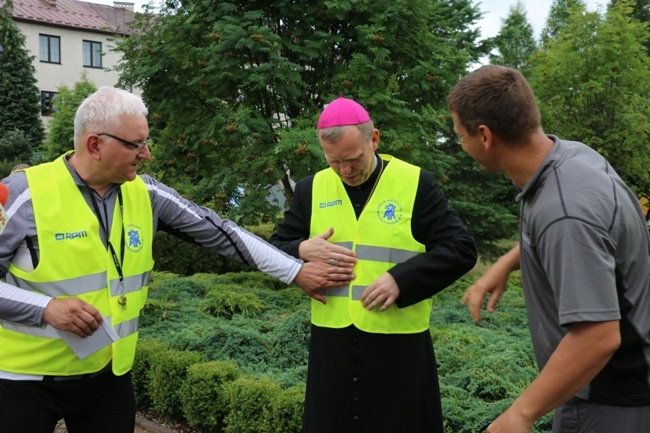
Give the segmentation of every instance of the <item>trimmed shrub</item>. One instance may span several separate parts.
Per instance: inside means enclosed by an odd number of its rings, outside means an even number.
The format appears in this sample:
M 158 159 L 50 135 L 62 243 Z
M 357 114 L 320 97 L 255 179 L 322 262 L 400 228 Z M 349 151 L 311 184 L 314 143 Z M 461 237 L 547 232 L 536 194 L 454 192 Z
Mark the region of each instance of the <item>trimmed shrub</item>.
M 186 351 L 167 350 L 152 356 L 150 363 L 150 392 L 153 410 L 162 415 L 173 419 L 180 420 L 184 420 L 181 400 L 181 389 L 187 375 L 188 369 L 191 365 L 203 362 L 203 358 L 199 353 Z
M 190 426 L 194 428 L 200 433 L 206 433 L 222 431 L 224 418 L 228 412 L 228 397 L 226 393 L 226 386 L 239 377 L 239 370 L 235 364 L 225 361 L 217 361 L 191 365 L 188 369 L 187 376 L 181 390 L 181 397 L 184 416 Z
M 281 387 L 276 383 L 267 378 L 264 378 L 259 380 L 247 378 L 240 378 L 231 383 L 228 394 L 229 396 L 229 411 L 224 420 L 225 427 L 223 433 L 265 433 L 270 432 L 268 425 L 268 421 L 271 403 L 282 391 Z
M 169 350 L 168 346 L 161 343 L 157 340 L 145 337 L 139 339 L 135 356 L 132 372 L 133 383 L 135 395 L 136 407 L 143 409 L 151 407 L 152 403 L 150 392 L 150 374 L 152 359 L 159 354 Z
M 271 433 L 300 433 L 302 426 L 302 421 L 305 387 L 292 387 L 283 390 L 272 399 L 264 420 L 264 431 Z

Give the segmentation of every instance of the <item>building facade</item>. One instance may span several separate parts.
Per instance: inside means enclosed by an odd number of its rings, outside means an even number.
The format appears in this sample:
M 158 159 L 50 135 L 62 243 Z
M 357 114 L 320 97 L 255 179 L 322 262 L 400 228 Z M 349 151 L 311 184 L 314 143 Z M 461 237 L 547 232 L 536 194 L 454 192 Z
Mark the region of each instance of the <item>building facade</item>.
M 35 75 L 41 95 L 41 114 L 46 127 L 52 110 L 52 104 L 57 95 L 57 89 L 63 86 L 70 88 L 84 76 L 97 87 L 118 85 L 119 73 L 113 69 L 120 61 L 119 53 L 111 52 L 117 39 L 128 36 L 129 30 L 127 23 L 134 18 L 133 3 L 117 2 L 112 6 L 74 0 L 13 0 L 12 16 L 26 39 L 26 48 L 34 59 Z M 5 0 L 0 0 L 0 5 L 4 6 Z

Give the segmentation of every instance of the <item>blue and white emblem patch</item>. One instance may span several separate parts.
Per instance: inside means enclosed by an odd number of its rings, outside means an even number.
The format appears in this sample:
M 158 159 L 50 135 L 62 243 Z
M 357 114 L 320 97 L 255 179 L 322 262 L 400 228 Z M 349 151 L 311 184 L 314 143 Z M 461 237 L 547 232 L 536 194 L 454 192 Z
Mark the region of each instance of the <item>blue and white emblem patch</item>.
M 377 216 L 381 222 L 392 225 L 398 223 L 402 219 L 403 215 L 403 207 L 397 200 L 393 199 L 387 199 L 382 201 L 379 205 L 377 209 Z
M 130 251 L 136 253 L 142 251 L 143 243 L 141 237 L 141 233 L 142 229 L 141 227 L 133 224 L 129 224 L 125 229 L 126 239 L 126 248 Z

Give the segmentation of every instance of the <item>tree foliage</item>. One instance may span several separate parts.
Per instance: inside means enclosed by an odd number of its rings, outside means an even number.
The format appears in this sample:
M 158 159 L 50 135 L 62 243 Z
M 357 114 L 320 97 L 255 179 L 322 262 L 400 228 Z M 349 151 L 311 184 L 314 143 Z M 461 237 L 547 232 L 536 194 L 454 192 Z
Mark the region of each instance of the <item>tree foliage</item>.
M 140 87 L 150 109 L 151 133 L 156 143 L 151 169 L 160 180 L 173 186 L 196 203 L 210 207 L 241 224 L 254 225 L 260 221 L 275 223 L 280 214 L 278 204 L 269 199 L 269 188 L 279 182 L 286 198 L 292 197 L 292 182 L 327 167 L 315 134 L 316 119 L 323 107 L 340 94 L 356 99 L 368 109 L 382 135 L 379 152 L 392 154 L 433 172 L 440 181 L 453 178 L 451 171 L 457 168 L 456 152 L 447 153 L 440 143 L 445 136 L 452 136 L 445 96 L 468 66 L 487 53 L 487 44 L 475 42 L 479 34 L 472 26 L 480 14 L 469 0 L 436 1 L 342 0 L 319 2 L 284 0 L 274 2 L 248 1 L 177 0 L 167 2 L 159 16 L 143 14 L 134 24 L 137 32 L 117 45 L 123 53 L 123 85 Z M 487 246 L 499 239 L 494 236 L 513 229 L 512 219 L 502 218 L 482 200 L 484 185 L 462 185 L 467 193 L 452 202 L 464 221 L 493 221 L 497 226 L 473 234 Z M 481 213 L 473 208 L 478 199 Z M 488 225 L 475 224 L 479 231 Z
M 486 172 L 469 156 L 461 148 L 456 137 L 452 137 L 440 148 L 446 154 L 454 156 L 454 161 L 449 171 L 449 178 L 441 178 L 441 184 L 449 199 L 450 207 L 456 211 L 470 232 L 474 235 L 481 262 L 491 262 L 506 252 L 507 248 L 503 244 L 503 239 L 513 239 L 517 234 L 517 224 L 518 206 L 515 200 L 517 190 L 509 179 L 501 175 Z
M 0 137 L 0 179 L 1 179 L 11 174 L 15 167 L 21 164 L 25 164 L 30 165 L 32 160 L 33 153 L 33 147 L 30 139 L 21 131 L 17 130 L 13 130 L 6 133 Z
M 587 12 L 582 8 L 572 9 L 564 28 L 546 49 L 534 56 L 534 66 L 531 71 L 531 83 L 536 92 L 543 113 L 545 129 L 564 138 L 584 142 L 605 156 L 621 176 L 638 194 L 647 198 L 650 193 L 650 97 L 650 59 L 643 44 L 650 37 L 647 27 L 631 17 L 632 7 L 628 0 L 610 8 L 604 16 L 596 12 Z
M 325 104 L 340 94 L 357 99 L 368 108 L 382 133 L 381 151 L 398 156 L 441 174 L 450 161 L 434 145 L 444 127 L 445 96 L 470 61 L 481 56 L 474 43 L 478 33 L 470 27 L 480 16 L 468 0 L 433 2 L 427 1 L 357 0 L 316 2 L 285 0 L 273 2 L 247 1 L 180 0 L 167 2 L 157 17 L 144 14 L 133 25 L 141 31 L 117 45 L 124 54 L 123 83 L 140 87 L 151 110 L 152 134 L 157 140 L 155 171 L 161 180 L 171 183 L 180 178 L 188 179 L 183 192 L 196 201 L 228 214 L 239 223 L 255 223 L 261 218 L 274 219 L 279 210 L 266 200 L 270 186 L 281 181 L 287 196 L 291 196 L 290 175 L 297 180 L 326 166 L 314 134 L 315 119 Z
M 640 22 L 650 26 L 650 0 L 636 0 L 632 5 L 633 9 L 632 16 Z M 645 41 L 644 45 L 650 54 L 650 39 Z M 611 0 L 610 7 L 617 5 L 622 0 Z
M 551 6 L 549 14 L 547 18 L 546 25 L 542 30 L 540 37 L 540 45 L 545 48 L 550 42 L 555 40 L 562 29 L 564 29 L 565 25 L 570 13 L 570 10 L 577 8 L 583 11 L 586 7 L 586 4 L 584 0 L 554 0 Z
M 490 54 L 489 59 L 491 64 L 497 64 L 517 69 L 524 69 L 528 64 L 529 59 L 536 49 L 536 45 L 533 32 L 533 29 L 526 16 L 526 10 L 521 0 L 518 0 L 516 4 L 510 7 L 508 15 L 502 22 L 502 26 L 494 41 L 499 54 Z
M 84 99 L 96 90 L 96 86 L 88 80 L 85 73 L 80 81 L 75 83 L 72 89 L 66 86 L 62 86 L 57 89 L 58 96 L 54 101 L 54 109 L 52 115 L 52 120 L 49 126 L 49 132 L 47 141 L 43 145 L 43 158 L 47 161 L 51 161 L 66 152 L 74 148 L 74 116 L 78 107 Z
M 12 18 L 11 11 L 14 3 L 10 0 L 0 7 L 0 108 L 0 137 L 16 130 L 21 132 L 31 143 L 34 148 L 40 145 L 44 135 L 44 129 L 40 117 L 40 93 L 36 85 L 35 70 L 32 64 L 33 57 L 29 55 L 25 47 L 25 37 L 17 27 Z

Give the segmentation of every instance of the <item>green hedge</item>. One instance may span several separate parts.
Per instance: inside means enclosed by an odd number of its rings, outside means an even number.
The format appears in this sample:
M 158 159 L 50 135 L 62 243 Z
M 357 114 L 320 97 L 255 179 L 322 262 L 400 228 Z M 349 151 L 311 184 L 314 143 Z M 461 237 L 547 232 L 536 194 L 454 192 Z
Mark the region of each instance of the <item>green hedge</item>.
M 224 419 L 228 413 L 228 390 L 229 385 L 239 377 L 240 373 L 235 364 L 225 361 L 195 364 L 189 367 L 187 377 L 181 389 L 181 396 L 183 411 L 187 423 L 199 432 L 204 433 L 223 431 Z
M 267 378 L 259 380 L 244 377 L 238 379 L 231 384 L 228 394 L 229 404 L 229 411 L 224 420 L 225 427 L 224 433 L 260 433 L 268 431 L 263 428 L 265 420 L 269 415 L 269 408 L 273 399 L 282 391 L 281 386 Z
M 202 355 L 196 352 L 167 350 L 153 355 L 153 359 L 150 363 L 149 380 L 151 401 L 153 410 L 162 415 L 174 419 L 184 419 L 183 406 L 182 399 L 183 395 L 181 392 L 187 376 L 189 367 L 203 361 Z
M 133 382 L 136 402 L 136 406 L 140 409 L 152 408 L 152 401 L 150 391 L 152 388 L 150 382 L 150 376 L 151 364 L 157 362 L 157 354 L 168 351 L 169 347 L 155 339 L 151 338 L 141 338 L 138 342 L 132 372 Z
M 251 376 L 241 377 L 241 372 L 234 363 L 225 361 L 202 362 L 200 354 L 175 350 L 150 338 L 144 338 L 138 344 L 138 354 L 133 368 L 134 386 L 139 409 L 148 409 L 168 419 L 186 423 L 199 433 L 266 433 L 298 433 L 301 427 L 304 387 L 285 388 L 267 377 L 255 378 Z
M 302 427 L 302 419 L 305 388 L 294 386 L 294 387 L 283 389 L 272 398 L 265 414 L 263 425 L 263 431 L 270 433 L 281 433 L 300 432 Z
M 165 273 L 152 273 L 149 298 L 143 318 L 134 374 L 137 402 L 163 415 L 185 422 L 201 433 L 270 432 L 296 433 L 300 431 L 310 329 L 309 300 L 297 287 L 289 287 L 259 272 L 221 274 L 202 274 L 186 277 Z M 528 385 L 537 375 L 529 334 L 519 277 L 511 278 L 509 290 L 504 294 L 496 312 L 485 316 L 479 324 L 474 323 L 459 298 L 477 276 L 469 275 L 434 297 L 431 331 L 439 367 L 445 428 L 448 433 L 481 433 Z M 535 425 L 534 433 L 546 433 L 551 431 L 551 416 L 547 415 Z

